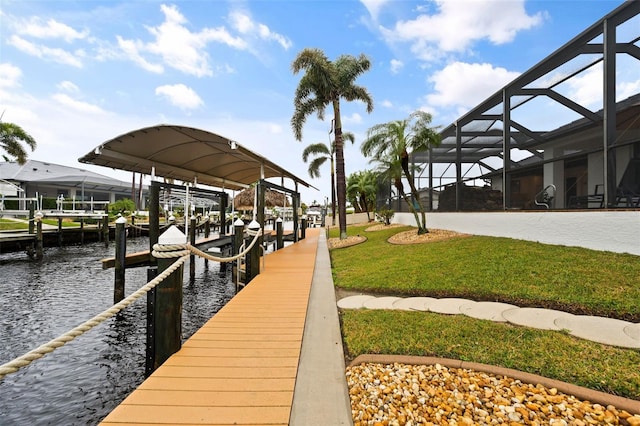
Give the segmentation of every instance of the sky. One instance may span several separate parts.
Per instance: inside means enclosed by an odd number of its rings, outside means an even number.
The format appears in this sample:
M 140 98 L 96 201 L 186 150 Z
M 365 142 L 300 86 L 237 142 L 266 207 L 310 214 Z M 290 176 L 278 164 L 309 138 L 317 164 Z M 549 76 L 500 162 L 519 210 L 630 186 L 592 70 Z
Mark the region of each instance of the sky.
M 132 174 L 76 161 L 105 141 L 130 131 L 159 124 L 183 125 L 203 129 L 226 137 L 267 158 L 319 189 L 302 188 L 302 202 L 309 204 L 330 197 L 330 173 L 328 163 L 320 170 L 321 178 L 310 179 L 301 151 L 312 143 L 330 143 L 330 107 L 323 122 L 314 115 L 307 118 L 301 142 L 295 140 L 290 124 L 295 90 L 302 75 L 293 75 L 290 64 L 303 48 L 320 48 L 331 61 L 344 54 L 369 56 L 372 67 L 355 82 L 367 88 L 374 100 L 374 110 L 369 115 L 361 102 L 342 102 L 343 131 L 355 133 L 355 144 L 345 146 L 346 174 L 375 168 L 359 151 L 368 129 L 374 125 L 407 118 L 412 111 L 423 110 L 433 115 L 433 127 L 448 125 L 622 4 L 623 0 L 400 0 L 266 0 L 252 1 L 192 0 L 188 1 L 0 0 L 0 112 L 4 121 L 16 123 L 37 139 L 37 150 L 28 154 L 31 159 L 82 168 L 130 182 Z M 574 81 L 570 89 L 597 108 L 598 98 L 592 87 L 601 87 L 601 76 L 588 75 Z M 640 92 L 639 66 L 618 90 L 618 98 Z M 637 18 L 625 29 L 640 36 L 640 24 Z

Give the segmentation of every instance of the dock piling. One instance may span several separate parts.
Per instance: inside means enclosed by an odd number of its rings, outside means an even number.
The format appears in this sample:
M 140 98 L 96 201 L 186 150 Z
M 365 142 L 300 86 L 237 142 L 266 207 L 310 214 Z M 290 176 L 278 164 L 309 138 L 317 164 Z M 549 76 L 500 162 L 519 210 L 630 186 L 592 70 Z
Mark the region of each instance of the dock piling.
M 276 222 L 276 249 L 279 250 L 283 248 L 284 247 L 283 228 L 283 222 L 281 218 L 277 218 L 275 222 Z
M 123 216 L 116 220 L 115 241 L 115 269 L 114 292 L 114 304 L 119 302 L 124 299 L 125 289 L 126 251 L 126 227 L 125 229 L 126 220 Z
M 191 215 L 190 219 L 189 228 L 189 241 L 191 245 L 195 246 L 196 238 L 196 216 Z M 195 278 L 195 255 L 191 253 L 189 260 L 189 272 L 190 282 L 193 282 Z
M 182 293 L 184 264 L 183 264 L 156 287 L 153 296 L 149 296 L 152 300 L 151 306 L 147 308 L 153 312 L 149 315 L 153 337 L 152 342 L 147 343 L 148 365 L 147 370 L 149 374 L 160 366 L 173 354 L 181 348 L 181 320 L 183 292 Z M 165 245 L 184 244 L 185 235 L 173 225 L 159 237 L 158 244 Z M 157 274 L 161 273 L 173 264 L 178 258 L 157 258 Z M 148 359 L 151 354 L 152 359 Z

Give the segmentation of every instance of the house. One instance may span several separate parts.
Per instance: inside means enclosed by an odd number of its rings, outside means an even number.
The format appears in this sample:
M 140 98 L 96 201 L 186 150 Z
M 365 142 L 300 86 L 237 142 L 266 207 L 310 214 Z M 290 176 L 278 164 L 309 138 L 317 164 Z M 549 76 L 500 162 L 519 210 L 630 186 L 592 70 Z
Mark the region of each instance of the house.
M 104 210 L 107 204 L 123 198 L 132 198 L 132 184 L 83 169 L 34 160 L 29 160 L 22 166 L 16 162 L 0 162 L 0 189 L 6 209 L 21 210 L 28 210 L 27 201 L 32 200 L 37 200 L 39 209 L 76 210 Z M 145 192 L 147 187 L 142 187 Z
M 427 191 L 443 190 L 441 197 L 449 190 L 455 192 L 454 211 L 477 210 L 464 205 L 467 188 L 479 181 L 490 190 L 499 191 L 503 202 L 496 208 L 502 210 L 609 208 L 640 208 L 640 93 L 620 93 L 619 75 L 630 73 L 640 79 L 640 49 L 637 44 L 640 21 L 640 1 L 627 1 L 553 53 L 441 131 L 441 145 L 426 152 L 413 153 L 410 160 L 429 172 L 428 178 L 419 177 L 420 184 L 428 179 Z M 599 106 L 587 105 L 572 89 L 573 80 L 588 77 L 600 82 L 601 102 Z M 455 172 L 446 186 L 441 184 L 443 177 L 432 171 L 438 166 Z M 428 201 L 436 198 L 432 195 L 424 198 Z M 431 202 L 426 209 L 433 210 Z

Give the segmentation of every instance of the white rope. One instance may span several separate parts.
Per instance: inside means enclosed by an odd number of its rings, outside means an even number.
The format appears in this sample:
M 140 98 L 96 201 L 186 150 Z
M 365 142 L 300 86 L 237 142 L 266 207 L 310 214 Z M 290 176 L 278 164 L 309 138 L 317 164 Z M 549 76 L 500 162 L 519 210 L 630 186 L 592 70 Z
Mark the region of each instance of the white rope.
M 0 366 L 0 380 L 4 378 L 6 375 L 14 373 L 38 359 L 71 341 L 113 316 L 134 302 L 159 284 L 181 266 L 189 257 L 182 255 L 174 263 L 152 280 L 132 294 L 118 303 L 71 330 L 31 351 L 11 361 Z
M 202 251 L 195 247 L 188 244 L 186 246 L 189 251 L 205 259 L 214 261 L 222 263 L 232 262 L 244 256 L 248 253 L 258 240 L 258 239 L 262 234 L 262 230 L 258 229 L 257 231 L 247 230 L 247 234 L 254 237 L 248 247 L 243 249 L 237 254 L 231 257 L 221 257 L 213 256 L 207 253 Z M 156 246 L 154 246 L 155 251 Z
M 230 258 L 220 258 L 209 255 L 188 244 L 163 245 L 155 244 L 152 253 L 155 258 L 177 258 L 177 260 L 155 278 L 126 298 L 80 325 L 33 350 L 0 366 L 0 381 L 7 375 L 14 373 L 38 359 L 71 341 L 105 321 L 130 305 L 159 284 L 181 266 L 189 257 L 192 252 L 206 259 L 222 262 L 231 262 L 245 255 L 255 244 L 262 233 L 261 228 L 256 231 L 248 230 L 248 235 L 252 235 L 253 239 L 250 245 L 240 253 Z

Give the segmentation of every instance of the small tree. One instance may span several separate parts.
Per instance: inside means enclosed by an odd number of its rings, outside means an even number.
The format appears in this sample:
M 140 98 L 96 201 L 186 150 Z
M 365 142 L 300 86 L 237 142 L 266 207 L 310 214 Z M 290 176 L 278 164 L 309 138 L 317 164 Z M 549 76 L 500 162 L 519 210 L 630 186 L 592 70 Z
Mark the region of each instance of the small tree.
M 36 147 L 36 140 L 32 137 L 19 126 L 15 124 L 6 122 L 2 122 L 0 116 L 0 148 L 5 152 L 2 156 L 5 161 L 10 161 L 13 159 L 22 165 L 27 161 L 27 153 L 25 149 L 22 145 L 23 143 L 30 147 L 32 152 Z
M 110 203 L 108 208 L 111 215 L 115 216 L 120 213 L 122 216 L 127 216 L 126 212 L 133 212 L 135 209 L 135 203 L 131 199 L 127 198 L 123 198 L 114 202 L 115 203 Z
M 371 162 L 378 162 L 380 168 L 394 184 L 399 194 L 405 201 L 415 217 L 418 229 L 418 234 L 424 234 L 429 232 L 426 226 L 426 218 L 424 209 L 419 199 L 419 194 L 414 182 L 414 175 L 409 164 L 409 157 L 412 152 L 424 151 L 431 146 L 437 146 L 440 142 L 440 137 L 435 128 L 428 127 L 432 118 L 430 114 L 422 111 L 415 111 L 407 119 L 394 121 L 373 126 L 368 131 L 366 140 L 361 144 L 361 152 L 367 157 L 372 157 Z M 412 196 L 416 201 L 415 205 L 409 199 L 404 190 L 402 181 L 403 177 L 408 181 Z M 421 212 L 420 218 L 417 209 Z

